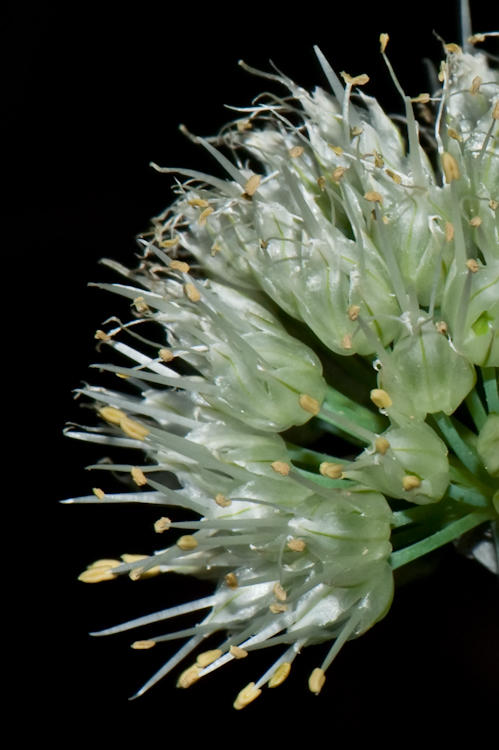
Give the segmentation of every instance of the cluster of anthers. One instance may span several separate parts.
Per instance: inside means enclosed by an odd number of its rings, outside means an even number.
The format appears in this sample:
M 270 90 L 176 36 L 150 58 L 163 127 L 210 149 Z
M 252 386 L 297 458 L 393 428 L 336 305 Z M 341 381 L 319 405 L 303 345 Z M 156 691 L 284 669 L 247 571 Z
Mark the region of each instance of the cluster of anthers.
M 158 506 L 157 535 L 173 535 L 172 544 L 149 556 L 123 555 L 122 560 L 97 560 L 79 578 L 86 582 L 106 581 L 127 573 L 132 580 L 170 571 L 211 576 L 219 582 L 214 594 L 101 631 L 109 635 L 204 609 L 206 616 L 196 626 L 135 641 L 131 647 L 144 650 L 175 638 L 188 640 L 139 691 L 139 696 L 220 631 L 222 640 L 180 673 L 177 684 L 184 688 L 230 661 L 272 644 L 281 647 L 277 661 L 239 693 L 233 706 L 238 709 L 286 679 L 295 656 L 310 643 L 331 642 L 321 665 L 310 673 L 309 690 L 320 693 L 327 669 L 347 639 L 358 637 L 387 613 L 393 596 L 393 570 L 476 527 L 484 528 L 477 554 L 492 570 L 495 565 L 491 532 L 499 512 L 499 402 L 497 380 L 499 361 L 499 163 L 496 143 L 499 115 L 499 76 L 471 46 L 485 37 L 476 34 L 463 47 L 447 43 L 435 94 L 405 95 L 385 53 L 389 35 L 380 35 L 381 52 L 405 107 L 406 140 L 375 99 L 363 93 L 368 75 L 336 75 L 318 48 L 316 53 L 332 93 L 319 88 L 310 94 L 283 75 L 254 72 L 284 87 L 290 96 L 265 95 L 214 139 L 196 139 L 227 172 L 226 180 L 188 169 L 159 169 L 188 178 L 177 186 L 178 199 L 140 240 L 144 257 L 136 271 L 106 260 L 133 283 L 98 286 L 133 300 L 134 320 L 95 334 L 97 339 L 128 360 L 131 366 L 96 365 L 127 380 L 128 392 L 86 386 L 78 392 L 91 398 L 103 422 L 84 432 L 69 428 L 69 435 L 110 447 L 142 449 L 147 459 L 143 466 L 102 462 L 90 468 L 131 474 L 134 491 L 114 494 L 95 487 L 92 495 L 67 501 L 75 503 L 146 503 Z M 186 509 L 191 520 L 173 521 L 162 513 L 163 505 Z M 138 332 L 149 322 L 160 337 L 156 342 Z M 121 340 L 126 334 L 138 349 Z M 423 116 L 417 123 L 414 104 Z

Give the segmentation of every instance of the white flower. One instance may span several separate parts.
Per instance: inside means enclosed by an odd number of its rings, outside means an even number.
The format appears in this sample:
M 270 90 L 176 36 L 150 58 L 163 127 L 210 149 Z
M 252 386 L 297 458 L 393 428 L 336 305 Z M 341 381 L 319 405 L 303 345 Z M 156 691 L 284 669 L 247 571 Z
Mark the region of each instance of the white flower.
M 240 709 L 259 695 L 263 685 L 282 683 L 297 652 L 310 643 L 332 641 L 321 666 L 312 671 L 309 688 L 320 693 L 326 670 L 345 641 L 361 634 L 387 613 L 393 595 L 393 570 L 478 525 L 497 518 L 497 436 L 499 341 L 498 160 L 499 78 L 480 54 L 469 54 L 450 44 L 441 71 L 442 91 L 418 98 L 434 105 L 436 151 L 428 154 L 422 149 L 410 99 L 402 92 L 384 52 L 388 37 L 381 35 L 382 52 L 405 104 L 408 146 L 375 100 L 361 92 L 369 77 L 342 74 L 344 86 L 318 49 L 317 54 L 333 92 L 306 92 L 282 75 L 265 75 L 288 89 L 294 101 L 261 103 L 219 138 L 199 141 L 229 173 L 227 181 L 186 169 L 175 204 L 153 222 L 153 239 L 142 240 L 143 260 L 136 272 L 108 262 L 133 280 L 134 285 L 99 285 L 133 300 L 135 319 L 96 336 L 134 364 L 98 366 L 127 379 L 138 396 L 87 385 L 80 393 L 92 398 L 105 425 L 70 435 L 111 446 L 142 448 L 148 460 L 144 466 L 100 464 L 92 468 L 129 472 L 137 488 L 127 493 L 109 494 L 97 487 L 92 495 L 68 502 L 138 502 L 193 510 L 200 520 L 175 522 L 159 514 L 154 530 L 173 542 L 153 555 L 96 561 L 79 577 L 86 582 L 110 580 L 125 572 L 134 579 L 171 571 L 210 576 L 219 582 L 213 595 L 107 629 L 108 634 L 155 623 L 193 611 L 209 610 L 198 626 L 134 642 L 137 649 L 184 636 L 189 640 L 137 694 L 143 693 L 215 633 L 226 632 L 216 647 L 203 652 L 178 678 L 182 688 L 226 663 L 266 645 L 281 645 L 281 654 L 263 675 L 241 691 L 234 705 Z M 160 340 L 145 339 L 140 332 L 142 321 L 154 322 Z M 472 427 L 462 425 L 453 414 L 466 401 Z M 135 348 L 121 340 L 127 333 L 141 343 Z M 228 146 L 236 162 L 221 153 Z M 343 440 L 339 457 L 333 450 Z

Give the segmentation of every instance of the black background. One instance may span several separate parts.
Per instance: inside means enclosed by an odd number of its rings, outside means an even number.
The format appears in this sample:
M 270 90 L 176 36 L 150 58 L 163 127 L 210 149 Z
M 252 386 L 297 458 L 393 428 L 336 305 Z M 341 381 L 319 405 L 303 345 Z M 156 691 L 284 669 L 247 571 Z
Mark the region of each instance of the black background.
M 133 583 L 125 579 L 88 587 L 75 578 L 92 559 L 155 549 L 152 525 L 158 514 L 142 508 L 60 506 L 58 499 L 87 493 L 96 482 L 82 467 L 101 457 L 97 449 L 61 437 L 65 420 L 86 421 L 70 392 L 84 380 L 98 381 L 87 365 L 96 358 L 93 334 L 107 316 L 127 310 L 120 300 L 86 285 L 88 281 L 115 279 L 98 261 L 103 255 L 133 266 L 134 238 L 171 199 L 172 178 L 152 172 L 148 162 L 217 171 L 209 157 L 177 131 L 181 121 L 197 134 L 211 135 L 233 116 L 223 104 L 244 106 L 270 84 L 239 69 L 237 59 L 269 71 L 269 59 L 304 87 L 327 86 L 311 47 L 318 44 L 336 70 L 372 76 L 366 92 L 377 96 L 390 112 L 401 107 L 379 55 L 378 33 L 391 33 L 389 52 L 405 90 L 414 96 L 428 88 L 422 57 L 439 60 L 440 49 L 432 29 L 449 41 L 459 40 L 457 2 L 399 3 L 397 13 L 375 3 L 299 4 L 241 2 L 202 5 L 194 2 L 153 4 L 38 4 L 35 9 L 12 5 L 4 24 L 4 178 L 7 186 L 4 257 L 14 263 L 7 280 L 16 293 L 6 312 L 20 348 L 15 360 L 14 381 L 29 372 L 16 413 L 21 435 L 14 445 L 19 463 L 16 478 L 18 528 L 35 538 L 22 538 L 29 569 L 16 584 L 16 597 L 28 607 L 24 653 L 31 653 L 14 696 L 42 711 L 34 725 L 39 736 L 67 746 L 87 734 L 96 746 L 107 741 L 177 741 L 217 743 L 225 747 L 244 740 L 266 744 L 292 740 L 324 744 L 371 739 L 398 743 L 418 730 L 446 733 L 474 726 L 481 735 L 491 726 L 499 663 L 497 586 L 491 574 L 449 550 L 436 556 L 437 568 L 428 579 L 401 588 L 387 618 L 362 638 L 346 645 L 329 672 L 326 686 L 318 699 L 305 688 L 309 672 L 322 660 L 324 648 L 304 650 L 283 687 L 267 692 L 241 713 L 230 706 L 239 689 L 262 673 L 275 654 L 265 651 L 207 678 L 187 691 L 176 690 L 172 674 L 139 701 L 127 699 L 168 656 L 170 650 L 130 651 L 131 636 L 91 639 L 86 633 L 205 593 L 210 585 L 175 577 Z M 488 30 L 497 22 L 488 3 L 474 2 L 474 31 Z

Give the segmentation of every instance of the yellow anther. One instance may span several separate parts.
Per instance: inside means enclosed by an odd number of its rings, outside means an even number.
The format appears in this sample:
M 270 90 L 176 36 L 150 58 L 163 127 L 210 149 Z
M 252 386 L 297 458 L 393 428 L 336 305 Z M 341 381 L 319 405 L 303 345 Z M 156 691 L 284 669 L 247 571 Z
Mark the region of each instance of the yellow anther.
M 107 422 L 115 425 L 119 425 L 122 419 L 126 418 L 126 414 L 120 410 L 110 406 L 106 406 L 98 410 L 99 415 Z
M 143 471 L 138 467 L 132 467 L 131 471 L 131 475 L 133 480 L 138 486 L 142 486 L 147 484 L 147 479 Z
M 301 394 L 299 397 L 299 404 L 301 408 L 315 416 L 319 413 L 320 409 L 320 404 L 318 400 L 307 394 Z
M 343 472 L 343 465 L 338 463 L 328 462 L 322 462 L 319 468 L 320 474 L 327 477 L 332 479 L 336 479 L 340 478 Z
M 306 547 L 306 543 L 303 540 L 295 538 L 292 538 L 287 541 L 287 546 L 289 550 L 300 552 L 304 551 Z
M 134 439 L 140 440 L 144 440 L 147 435 L 149 434 L 149 430 L 141 424 L 130 418 L 126 416 L 121 419 L 120 423 L 120 427 L 126 435 Z
M 179 242 L 179 237 L 175 237 L 167 240 L 163 240 L 159 243 L 161 248 L 168 248 L 176 246 Z
M 252 197 L 257 190 L 261 182 L 261 175 L 253 174 L 247 181 L 244 187 L 244 191 L 245 195 Z
M 409 491 L 413 489 L 419 488 L 421 485 L 421 480 L 415 475 L 408 474 L 403 477 L 402 482 L 403 487 L 405 491 Z
M 342 178 L 347 170 L 347 167 L 341 166 L 338 167 L 333 170 L 332 174 L 332 178 L 334 182 L 339 183 Z
M 445 238 L 447 242 L 449 242 L 453 240 L 455 232 L 454 227 L 452 223 L 448 221 L 446 221 L 445 226 Z
M 185 689 L 189 687 L 200 679 L 200 671 L 199 667 L 195 664 L 188 668 L 182 672 L 177 681 L 177 687 Z
M 304 152 L 304 148 L 301 146 L 295 146 L 289 150 L 289 155 L 293 158 L 297 158 L 301 156 Z
M 451 183 L 451 182 L 460 178 L 460 173 L 458 164 L 455 158 L 448 152 L 443 152 L 441 157 L 442 167 L 445 177 L 447 183 Z
M 286 592 L 280 583 L 281 582 L 276 582 L 273 587 L 273 592 L 276 598 L 277 599 L 282 602 L 287 600 L 287 594 Z
M 212 245 L 210 252 L 210 254 L 213 258 L 217 253 L 222 251 L 222 247 L 216 242 Z
M 444 321 L 438 321 L 435 323 L 436 331 L 444 335 L 446 334 L 448 330 L 448 326 L 446 322 Z
M 383 455 L 385 455 L 390 447 L 390 442 L 384 437 L 381 436 L 376 438 L 374 444 L 376 453 Z
M 144 574 L 144 570 L 142 567 L 138 567 L 131 570 L 128 575 L 130 579 L 130 580 L 135 581 L 139 580 L 142 576 Z
M 493 199 L 491 199 L 488 204 L 490 208 L 494 211 L 498 208 L 499 204 L 499 202 Z
M 374 159 L 374 163 L 376 167 L 380 168 L 384 166 L 384 160 L 381 154 L 375 150 L 373 152 Z
M 380 193 L 376 191 L 372 190 L 374 191 L 369 191 L 364 194 L 364 198 L 368 201 L 371 202 L 382 203 L 382 197 Z
M 243 690 L 241 690 L 233 704 L 233 706 L 236 710 L 240 710 L 257 698 L 261 693 L 261 689 L 257 688 L 256 687 L 254 682 L 250 682 Z
M 347 73 L 343 71 L 341 75 L 347 85 L 354 86 L 361 86 L 367 84 L 370 80 L 368 74 L 362 74 L 355 76 L 351 76 Z
M 323 191 L 326 189 L 326 180 L 324 176 L 320 176 L 317 180 L 317 184 L 320 190 Z
M 288 608 L 289 607 L 285 604 L 281 603 L 273 603 L 269 606 L 269 610 L 274 614 L 279 614 L 285 612 Z
M 87 583 L 94 583 L 118 578 L 116 574 L 112 573 L 112 569 L 117 567 L 122 564 L 120 561 L 112 559 L 102 559 L 96 561 L 88 566 L 87 569 L 78 576 L 78 580 Z
M 209 206 L 203 210 L 199 217 L 198 222 L 200 226 L 204 226 L 209 215 L 214 211 L 213 207 Z
M 179 548 L 185 551 L 195 549 L 198 545 L 196 538 L 192 535 L 183 535 L 178 539 L 176 543 Z
M 109 341 L 111 337 L 106 333 L 102 330 L 99 329 L 95 332 L 94 337 L 96 340 L 105 341 Z
M 355 304 L 349 306 L 347 311 L 349 319 L 353 321 L 357 319 L 359 315 L 360 311 L 360 306 Z
M 144 313 L 149 312 L 150 308 L 149 307 L 142 296 L 139 296 L 133 300 L 133 303 L 138 313 Z
M 125 553 L 121 555 L 121 557 L 122 561 L 128 564 L 148 559 L 148 555 L 136 554 Z
M 341 345 L 343 349 L 348 350 L 352 349 L 352 337 L 350 334 L 346 334 L 342 337 L 341 341 Z
M 494 107 L 492 114 L 493 119 L 495 120 L 499 120 L 499 99 L 498 99 L 495 104 Z
M 170 268 L 174 270 L 177 270 L 182 273 L 188 273 L 190 269 L 190 267 L 188 263 L 182 261 L 176 260 L 172 260 L 170 264 Z
M 193 207 L 197 207 L 204 208 L 208 207 L 209 205 L 208 201 L 204 199 L 195 198 L 188 201 L 188 204 Z
M 219 649 L 213 649 L 204 652 L 198 655 L 196 661 L 196 665 L 202 669 L 215 661 L 222 655 L 222 651 Z
M 184 286 L 184 291 L 189 300 L 194 303 L 198 302 L 201 298 L 201 294 L 195 285 L 191 283 L 186 283 Z
M 240 659 L 244 658 L 248 656 L 248 651 L 238 646 L 232 645 L 229 650 L 230 654 L 236 659 Z
M 444 82 L 446 77 L 448 68 L 447 64 L 445 60 L 442 60 L 440 64 L 440 69 L 438 75 L 438 79 L 440 82 Z
M 250 120 L 239 120 L 237 123 L 237 130 L 240 132 L 244 132 L 248 130 L 252 129 L 252 124 Z
M 470 259 L 466 261 L 466 265 L 469 270 L 473 273 L 474 273 L 478 272 L 480 267 L 476 259 Z
M 272 469 L 277 473 L 283 476 L 287 476 L 289 473 L 291 468 L 289 464 L 285 462 L 281 461 L 274 461 L 271 465 Z
M 383 409 L 389 408 L 392 404 L 392 400 L 389 395 L 385 390 L 381 389 L 372 389 L 370 393 L 370 397 L 372 401 L 378 408 Z
M 315 668 L 312 672 L 309 678 L 308 685 L 311 692 L 317 695 L 319 694 L 325 682 L 325 675 L 324 671 L 320 668 Z
M 385 52 L 387 44 L 389 40 L 389 35 L 386 33 L 381 33 L 379 37 L 380 46 L 380 50 L 382 54 Z
M 238 587 L 238 580 L 235 574 L 231 572 L 227 574 L 226 574 L 224 578 L 225 583 L 229 588 L 234 589 Z
M 148 639 L 150 640 L 138 640 L 134 642 L 131 644 L 131 648 L 137 650 L 147 650 L 154 647 L 156 645 L 156 641 L 152 640 Z
M 142 578 L 148 578 L 153 577 L 160 574 L 161 570 L 160 566 L 154 566 L 145 570 L 143 567 L 137 567 L 131 570 L 128 575 L 133 582 Z M 129 564 L 141 559 L 145 560 L 150 559 L 146 556 L 134 555 L 121 555 L 123 561 L 129 563 Z
M 161 348 L 158 353 L 161 360 L 168 363 L 169 362 L 173 360 L 175 356 L 172 351 L 166 348 Z
M 354 126 L 353 128 L 352 126 L 350 133 L 352 138 L 359 136 L 363 133 L 363 128 L 362 128 L 359 126 Z
M 289 662 L 284 662 L 278 667 L 270 679 L 268 683 L 268 687 L 271 688 L 277 687 L 283 683 L 290 673 L 291 665 Z
M 449 127 L 447 130 L 449 137 L 459 142 L 462 142 L 462 136 L 453 128 Z
M 388 216 L 384 215 L 382 217 L 382 222 L 386 225 L 390 223 L 390 218 Z
M 105 496 L 105 495 L 104 491 L 100 488 L 92 488 L 92 491 L 95 496 L 100 500 L 103 500 Z
M 483 33 L 477 33 L 468 37 L 467 41 L 471 44 L 473 45 L 477 43 L 484 42 L 486 37 Z
M 480 88 L 482 81 L 481 77 L 477 75 L 473 78 L 470 90 L 470 93 L 474 95 L 477 94 Z
M 392 170 L 390 169 L 385 169 L 385 174 L 386 174 L 395 182 L 396 182 L 399 186 L 402 181 L 402 177 Z
M 215 503 L 221 507 L 227 507 L 231 505 L 232 501 L 224 496 L 222 493 L 218 493 L 215 497 Z
M 411 102 L 416 103 L 426 104 L 430 101 L 431 97 L 430 94 L 425 92 L 418 95 L 417 97 L 411 98 Z
M 447 52 L 451 54 L 460 54 L 462 53 L 462 49 L 458 44 L 454 43 L 448 43 L 450 44 L 445 44 L 444 47 Z
M 160 517 L 154 524 L 154 529 L 156 533 L 162 533 L 170 528 L 171 524 L 171 519 L 167 517 Z
M 477 216 L 475 216 L 469 222 L 472 227 L 478 227 L 482 224 L 482 220 L 481 217 Z
M 343 149 L 341 146 L 334 146 L 330 144 L 328 144 L 332 151 L 338 155 L 342 155 L 344 150 Z

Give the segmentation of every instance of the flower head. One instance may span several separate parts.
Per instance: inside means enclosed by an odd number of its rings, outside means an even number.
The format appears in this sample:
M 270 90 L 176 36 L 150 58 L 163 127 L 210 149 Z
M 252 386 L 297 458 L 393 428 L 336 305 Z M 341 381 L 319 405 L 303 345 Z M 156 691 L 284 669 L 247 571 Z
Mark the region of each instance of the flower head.
M 242 690 L 233 705 L 239 710 L 259 695 L 263 685 L 276 686 L 284 680 L 297 653 L 309 643 L 331 642 L 323 661 L 310 675 L 309 689 L 320 693 L 326 670 L 346 640 L 360 635 L 386 614 L 393 596 L 393 569 L 497 516 L 497 438 L 499 342 L 498 122 L 499 78 L 484 56 L 448 44 L 440 75 L 441 90 L 412 99 L 404 94 L 386 55 L 388 35 L 382 34 L 381 51 L 405 106 L 406 140 L 375 99 L 364 93 L 368 75 L 336 75 L 320 51 L 315 51 L 333 93 L 318 88 L 310 94 L 282 75 L 261 74 L 287 89 L 291 98 L 262 100 L 218 138 L 198 140 L 227 172 L 226 180 L 190 170 L 166 169 L 186 176 L 173 206 L 153 220 L 152 232 L 140 240 L 144 259 L 134 272 L 108 261 L 133 282 L 100 286 L 132 299 L 134 318 L 96 336 L 132 366 L 97 365 L 126 379 L 134 393 L 88 386 L 79 391 L 93 400 L 102 425 L 75 436 L 112 446 L 143 449 L 147 459 L 145 466 L 102 464 L 95 468 L 131 473 L 132 492 L 115 494 L 102 491 L 69 502 L 145 503 L 184 508 L 198 520 L 173 521 L 159 508 L 154 531 L 171 542 L 153 555 L 96 561 L 79 577 L 86 582 L 110 580 L 125 572 L 133 579 L 169 571 L 210 576 L 218 582 L 214 594 L 101 631 L 108 634 L 156 623 L 190 612 L 208 610 L 199 625 L 133 642 L 139 650 L 179 637 L 188 640 L 137 694 L 141 694 L 217 633 L 223 633 L 215 648 L 202 651 L 177 679 L 184 688 L 226 663 L 267 645 L 280 646 L 279 656 L 262 676 Z M 432 106 L 434 146 L 427 152 L 421 147 L 412 101 Z M 466 401 L 470 425 L 462 425 L 453 414 Z M 141 335 L 142 323 L 155 323 L 157 341 Z

